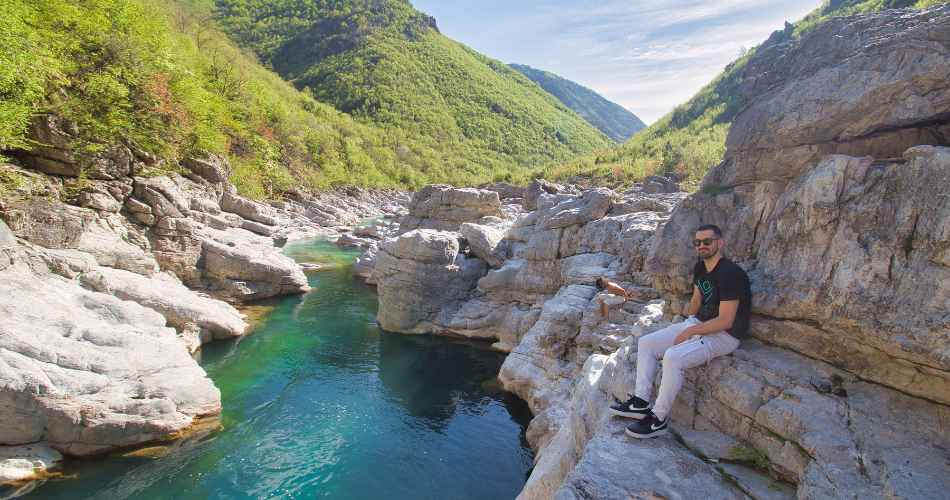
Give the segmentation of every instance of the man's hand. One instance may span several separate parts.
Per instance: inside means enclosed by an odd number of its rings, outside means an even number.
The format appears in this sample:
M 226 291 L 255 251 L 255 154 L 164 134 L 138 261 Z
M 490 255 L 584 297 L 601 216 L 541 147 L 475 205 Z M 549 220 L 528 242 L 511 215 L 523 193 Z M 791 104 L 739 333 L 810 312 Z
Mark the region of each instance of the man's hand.
M 691 327 L 686 329 L 677 336 L 674 342 L 674 345 L 678 345 L 690 339 L 695 334 L 691 333 Z

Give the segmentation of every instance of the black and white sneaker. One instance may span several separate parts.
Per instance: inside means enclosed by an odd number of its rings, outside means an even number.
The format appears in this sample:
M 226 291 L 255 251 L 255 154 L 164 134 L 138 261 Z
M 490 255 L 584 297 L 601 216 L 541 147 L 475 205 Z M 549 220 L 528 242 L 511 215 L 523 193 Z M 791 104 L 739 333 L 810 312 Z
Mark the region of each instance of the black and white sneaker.
M 628 418 L 641 419 L 651 412 L 651 404 L 648 402 L 636 396 L 633 396 L 625 402 L 619 402 L 610 406 L 610 412 L 614 415 Z
M 627 435 L 636 438 L 650 438 L 666 434 L 668 430 L 669 416 L 661 421 L 651 410 L 643 419 L 628 426 L 625 431 Z

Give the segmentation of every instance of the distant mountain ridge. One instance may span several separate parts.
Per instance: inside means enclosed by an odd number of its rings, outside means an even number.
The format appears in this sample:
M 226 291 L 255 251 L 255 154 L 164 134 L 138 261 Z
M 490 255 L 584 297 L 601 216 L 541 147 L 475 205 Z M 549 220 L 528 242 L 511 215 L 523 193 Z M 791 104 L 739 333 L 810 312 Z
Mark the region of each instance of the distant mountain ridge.
M 550 72 L 519 64 L 508 65 L 538 84 L 546 91 L 556 97 L 568 107 L 577 113 L 588 122 L 616 142 L 624 142 L 640 130 L 646 128 L 646 124 L 637 116 L 625 108 L 605 98 L 593 90 L 577 83 Z

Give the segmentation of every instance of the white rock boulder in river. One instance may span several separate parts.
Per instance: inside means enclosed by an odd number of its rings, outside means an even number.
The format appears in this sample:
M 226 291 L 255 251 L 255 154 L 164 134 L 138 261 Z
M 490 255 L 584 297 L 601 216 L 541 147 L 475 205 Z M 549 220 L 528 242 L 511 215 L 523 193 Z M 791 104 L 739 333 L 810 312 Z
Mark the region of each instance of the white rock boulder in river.
M 158 279 L 151 279 L 122 270 L 101 267 L 80 276 L 81 283 L 91 289 L 112 295 L 125 300 L 130 300 L 161 313 L 170 325 L 183 332 L 197 326 L 202 344 L 214 339 L 232 338 L 243 334 L 247 326 L 240 314 L 234 307 L 222 301 L 200 296 L 188 289 L 172 278 Z
M 476 280 L 485 273 L 485 263 L 479 259 L 467 258 L 459 252 L 458 234 L 427 229 L 418 229 L 384 241 L 379 248 L 373 278 L 378 284 L 380 307 L 378 322 L 383 329 L 409 333 L 423 333 L 437 330 L 433 323 L 446 306 L 459 303 L 474 288 Z
M 159 313 L 136 303 L 81 288 L 77 283 L 52 274 L 38 273 L 19 260 L 22 249 L 14 247 L 13 259 L 0 269 L 0 422 L 0 443 L 12 445 L 47 442 L 57 450 L 74 455 L 84 455 L 171 437 L 188 428 L 197 416 L 214 414 L 220 411 L 220 393 Z

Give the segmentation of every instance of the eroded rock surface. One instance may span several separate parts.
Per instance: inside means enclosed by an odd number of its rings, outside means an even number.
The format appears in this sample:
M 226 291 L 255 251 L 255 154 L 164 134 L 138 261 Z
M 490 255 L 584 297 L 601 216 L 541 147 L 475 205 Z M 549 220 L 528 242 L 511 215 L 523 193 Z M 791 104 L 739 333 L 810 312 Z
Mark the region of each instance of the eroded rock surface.
M 39 273 L 18 260 L 0 273 L 0 417 L 5 423 L 0 430 L 0 442 L 7 444 L 27 444 L 44 441 L 65 454 L 84 455 L 169 437 L 187 428 L 197 416 L 217 413 L 220 409 L 220 393 L 191 357 L 173 328 L 166 327 L 166 319 L 159 313 L 136 303 L 81 288 L 77 283 L 55 275 Z
M 380 326 L 387 330 L 408 333 L 427 333 L 439 330 L 434 324 L 444 307 L 457 303 L 468 295 L 476 280 L 484 274 L 485 264 L 477 259 L 469 259 L 459 252 L 458 238 L 455 233 L 425 229 L 417 229 L 383 242 L 379 249 L 372 279 L 377 282 L 380 305 L 378 319 Z
M 400 231 L 405 232 L 415 229 L 430 229 L 446 231 L 458 231 L 460 224 L 467 222 L 475 222 L 484 217 L 503 217 L 501 201 L 497 192 L 471 188 L 455 188 L 444 185 L 431 185 L 425 187 L 413 196 L 408 208 L 408 214 L 400 220 Z

